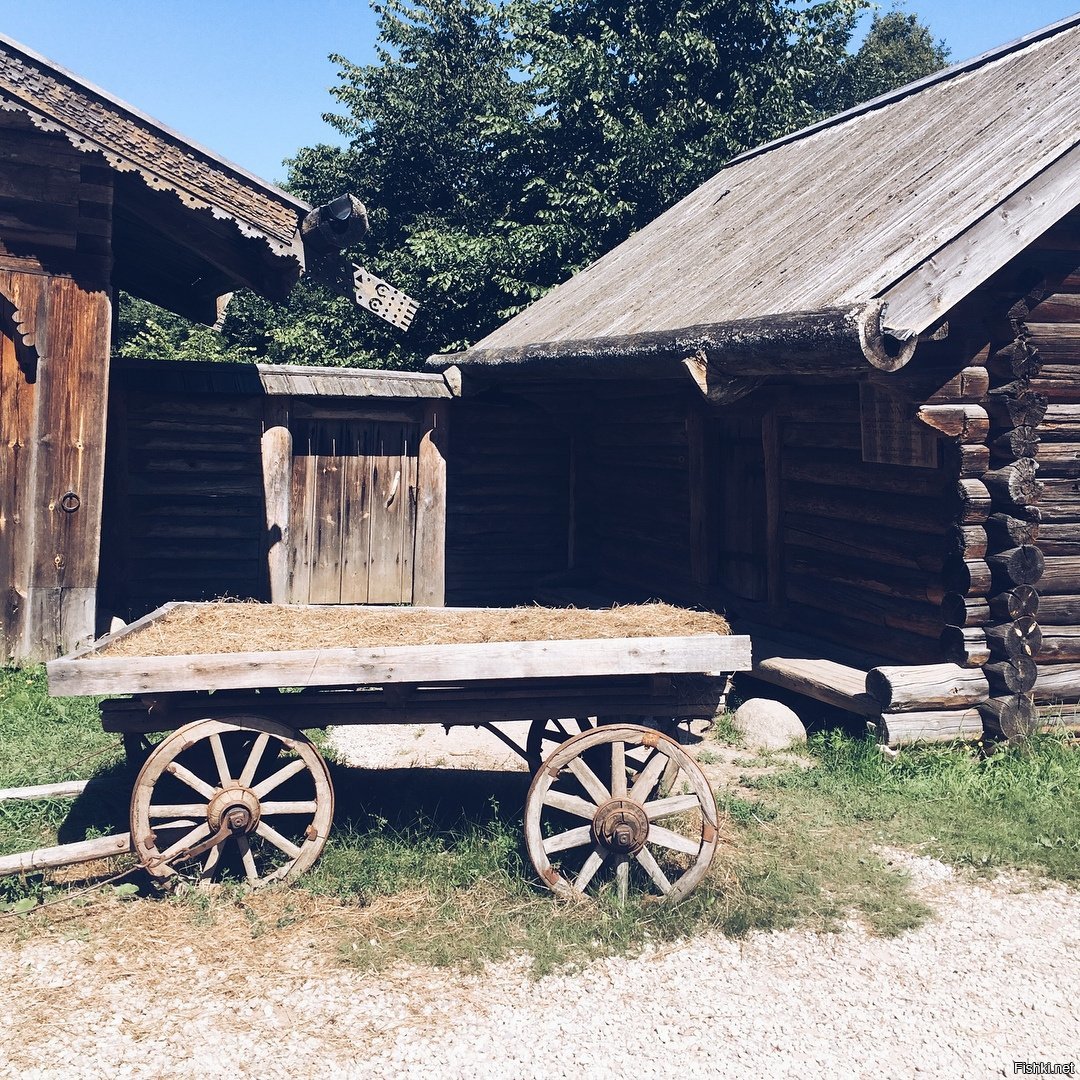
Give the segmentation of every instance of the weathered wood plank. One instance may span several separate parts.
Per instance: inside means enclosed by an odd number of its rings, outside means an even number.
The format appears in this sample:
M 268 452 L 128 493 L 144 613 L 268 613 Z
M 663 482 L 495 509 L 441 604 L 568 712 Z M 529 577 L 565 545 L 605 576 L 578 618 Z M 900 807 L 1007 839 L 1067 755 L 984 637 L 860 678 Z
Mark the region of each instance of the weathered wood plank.
M 604 639 L 563 641 L 493 642 L 480 644 L 310 650 L 161 657 L 62 659 L 47 664 L 50 692 L 58 696 L 247 688 L 271 686 L 376 685 L 385 683 L 456 682 L 468 679 L 528 678 L 685 672 L 713 672 L 747 670 L 751 663 L 749 637 L 701 635 L 692 637 Z
M 412 578 L 413 603 L 428 606 L 441 606 L 445 600 L 447 503 L 447 466 L 449 410 L 444 406 L 433 406 L 426 411 L 423 424 L 424 433 L 420 441 L 417 454 L 415 532 Z
M 916 712 L 978 705 L 989 697 L 989 686 L 981 671 L 949 663 L 945 664 L 914 666 L 883 666 L 871 670 L 866 676 L 866 690 L 879 704 L 881 712 Z

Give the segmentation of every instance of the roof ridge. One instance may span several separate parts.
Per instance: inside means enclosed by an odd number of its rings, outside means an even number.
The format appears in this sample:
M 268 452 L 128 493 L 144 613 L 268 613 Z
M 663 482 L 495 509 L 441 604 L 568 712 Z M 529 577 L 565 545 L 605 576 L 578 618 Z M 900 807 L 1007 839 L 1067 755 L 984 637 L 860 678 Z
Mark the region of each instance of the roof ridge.
M 1080 23 L 1080 11 L 1007 43 L 945 68 L 848 109 L 815 122 L 805 127 L 750 149 L 730 159 L 721 167 L 722 171 L 735 164 L 740 163 L 823 130 L 917 93 L 930 86 L 946 81 L 1071 28 Z

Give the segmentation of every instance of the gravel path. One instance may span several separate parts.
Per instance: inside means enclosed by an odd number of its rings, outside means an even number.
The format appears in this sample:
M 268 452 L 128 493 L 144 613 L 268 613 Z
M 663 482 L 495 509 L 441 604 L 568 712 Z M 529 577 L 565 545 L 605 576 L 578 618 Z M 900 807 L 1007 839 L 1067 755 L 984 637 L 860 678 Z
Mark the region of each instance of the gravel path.
M 495 964 L 479 975 L 410 967 L 372 976 L 338 965 L 304 927 L 226 941 L 162 930 L 158 950 L 113 948 L 53 936 L 20 942 L 7 933 L 0 939 L 0 1075 L 27 1077 L 373 1077 L 476 1078 L 633 1077 L 984 1077 L 1013 1075 L 1013 1060 L 1074 1062 L 1080 1059 L 1080 893 L 1058 887 L 1035 891 L 1017 877 L 974 883 L 929 860 L 900 856 L 938 913 L 935 921 L 896 940 L 875 939 L 854 925 L 838 936 L 778 931 L 735 942 L 712 936 L 629 959 L 598 961 L 580 973 L 531 980 L 523 963 Z
M 374 1078 L 588 1078 L 733 1077 L 872 1078 L 1012 1076 L 1014 1061 L 1080 1062 L 1080 891 L 1040 887 L 1019 876 L 976 881 L 931 860 L 892 852 L 937 916 L 921 928 L 895 939 L 874 938 L 857 924 L 834 936 L 790 931 L 754 935 L 739 943 L 710 935 L 638 957 L 595 962 L 579 973 L 532 980 L 523 962 L 492 965 L 478 975 L 411 966 L 371 975 L 343 965 L 326 945 L 327 919 L 268 927 L 253 938 L 239 913 L 236 926 L 201 929 L 153 904 L 114 904 L 111 926 L 23 935 L 16 920 L 0 926 L 0 1077 L 41 1077 Z

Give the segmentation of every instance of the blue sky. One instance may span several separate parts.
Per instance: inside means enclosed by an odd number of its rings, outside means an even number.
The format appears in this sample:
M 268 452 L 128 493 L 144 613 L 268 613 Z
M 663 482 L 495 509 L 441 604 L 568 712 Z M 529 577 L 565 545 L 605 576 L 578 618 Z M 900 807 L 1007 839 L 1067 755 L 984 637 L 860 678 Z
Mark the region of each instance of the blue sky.
M 335 51 L 360 64 L 374 59 L 375 18 L 365 0 L 0 0 L 0 31 L 268 181 L 281 181 L 286 174 L 281 161 L 302 146 L 335 139 L 335 133 L 320 118 L 336 106 L 328 91 L 336 80 L 336 69 L 326 57 Z M 953 60 L 965 59 L 1074 13 L 1076 0 L 910 0 L 906 6 L 951 47 Z

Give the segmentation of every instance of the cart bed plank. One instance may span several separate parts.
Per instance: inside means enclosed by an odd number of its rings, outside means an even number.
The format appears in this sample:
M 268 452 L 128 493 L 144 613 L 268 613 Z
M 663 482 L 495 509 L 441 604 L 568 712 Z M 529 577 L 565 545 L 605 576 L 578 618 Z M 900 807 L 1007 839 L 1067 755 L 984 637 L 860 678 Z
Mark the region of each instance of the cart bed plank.
M 501 642 L 208 654 L 180 656 L 63 658 L 47 663 L 50 694 L 64 696 L 205 690 L 455 682 L 466 680 L 683 673 L 715 673 L 748 670 L 751 665 L 750 638 L 732 635 L 697 635 L 678 637 L 645 637 Z

